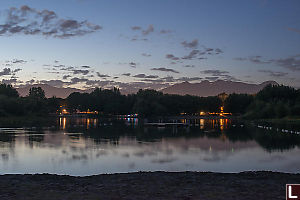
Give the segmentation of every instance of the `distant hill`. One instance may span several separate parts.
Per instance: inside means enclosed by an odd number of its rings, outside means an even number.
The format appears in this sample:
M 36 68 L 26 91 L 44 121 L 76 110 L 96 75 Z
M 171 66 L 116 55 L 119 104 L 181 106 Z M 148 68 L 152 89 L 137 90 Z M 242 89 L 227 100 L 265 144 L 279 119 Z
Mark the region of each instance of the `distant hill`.
M 211 82 L 207 81 L 203 81 L 199 83 L 193 83 L 185 82 L 176 84 L 161 90 L 164 93 L 168 94 L 172 94 L 187 95 L 185 94 L 200 96 L 214 96 L 224 92 L 228 94 L 233 93 L 241 93 L 254 94 L 269 84 L 278 85 L 278 83 L 274 81 L 270 81 L 264 82 L 260 84 L 251 84 L 239 82 L 226 81 L 218 80 L 220 81 Z M 87 93 L 91 93 L 94 89 L 81 90 L 74 88 L 59 88 L 55 87 L 45 84 L 36 84 L 34 85 L 29 85 L 24 87 L 16 88 L 20 95 L 21 96 L 27 96 L 31 87 L 41 87 L 45 92 L 46 97 L 49 98 L 53 96 L 60 98 L 67 98 L 70 94 L 74 92 Z M 126 92 L 122 91 L 120 93 L 127 94 Z
M 203 81 L 199 83 L 193 83 L 185 82 L 176 84 L 161 90 L 163 93 L 168 94 L 190 95 L 201 96 L 205 97 L 208 96 L 215 96 L 219 94 L 224 92 L 228 94 L 235 93 L 241 93 L 254 94 L 263 89 L 266 85 L 270 84 L 274 85 L 278 85 L 278 83 L 274 81 L 267 81 L 260 84 L 252 84 L 240 82 L 236 82 L 219 80 L 218 81 L 212 82 L 207 81 Z
M 93 89 L 86 90 L 82 90 L 74 88 L 59 88 L 55 87 L 45 84 L 37 84 L 33 85 L 29 85 L 25 87 L 16 88 L 20 96 L 27 96 L 29 93 L 29 89 L 32 87 L 41 87 L 45 92 L 46 97 L 49 98 L 53 96 L 55 96 L 59 98 L 64 98 L 68 97 L 71 93 L 76 92 L 85 93 L 89 93 L 93 91 Z

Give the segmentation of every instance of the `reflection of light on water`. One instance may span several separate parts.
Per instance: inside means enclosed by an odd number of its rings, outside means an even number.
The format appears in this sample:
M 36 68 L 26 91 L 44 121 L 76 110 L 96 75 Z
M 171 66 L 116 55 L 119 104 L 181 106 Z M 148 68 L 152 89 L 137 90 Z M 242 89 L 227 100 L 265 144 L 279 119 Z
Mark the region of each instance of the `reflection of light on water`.
M 204 129 L 204 125 L 205 121 L 204 119 L 200 119 L 200 129 Z
M 98 123 L 97 124 L 98 120 L 99 119 L 95 119 L 93 120 L 94 124 L 94 127 L 96 127 Z
M 59 122 L 60 126 L 63 130 L 66 128 L 66 118 L 59 118 Z
M 87 129 L 89 129 L 90 125 L 90 119 L 88 117 L 87 122 Z
M 224 129 L 224 119 L 220 119 L 220 130 L 223 131 Z
M 188 120 L 184 119 L 179 120 L 182 122 L 180 123 L 186 124 L 188 122 L 186 121 Z

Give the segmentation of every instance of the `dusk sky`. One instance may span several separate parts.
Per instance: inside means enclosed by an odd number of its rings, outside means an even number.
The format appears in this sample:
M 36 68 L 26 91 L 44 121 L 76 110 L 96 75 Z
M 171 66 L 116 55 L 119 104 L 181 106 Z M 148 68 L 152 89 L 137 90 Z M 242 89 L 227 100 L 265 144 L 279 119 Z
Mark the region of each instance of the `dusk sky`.
M 78 88 L 109 87 L 115 86 L 128 90 L 140 88 L 150 88 L 159 89 L 177 83 L 185 81 L 193 82 L 223 80 L 237 81 L 251 83 L 259 83 L 269 80 L 300 88 L 300 0 L 254 0 L 250 1 L 184 0 L 112 0 L 108 1 L 96 0 L 1 0 L 0 5 L 0 42 L 1 46 L 0 61 L 0 81 L 18 86 L 22 85 L 42 83 L 58 87 L 74 87 Z

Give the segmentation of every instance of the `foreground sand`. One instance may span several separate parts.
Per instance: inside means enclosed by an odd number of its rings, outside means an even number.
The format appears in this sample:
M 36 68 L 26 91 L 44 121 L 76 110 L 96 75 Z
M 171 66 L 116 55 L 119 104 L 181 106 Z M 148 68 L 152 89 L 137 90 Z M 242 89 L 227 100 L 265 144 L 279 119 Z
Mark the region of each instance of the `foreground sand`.
M 41 200 L 56 199 L 54 200 L 67 199 L 73 200 L 82 199 L 86 200 L 103 199 L 151 199 L 149 200 L 160 199 L 164 200 L 173 199 L 181 199 L 185 200 L 192 199 L 199 199 L 203 200 L 210 199 L 222 199 L 226 200 L 235 199 L 241 199 L 245 200 L 249 199 L 262 200 L 273 199 L 285 199 L 285 183 L 300 183 L 300 174 L 290 174 L 267 172 L 246 172 L 235 174 L 209 173 L 185 172 L 176 173 L 160 172 L 142 172 L 138 173 L 102 175 L 84 177 L 60 176 L 56 175 L 6 175 L 0 176 L 0 200 L 15 199 Z

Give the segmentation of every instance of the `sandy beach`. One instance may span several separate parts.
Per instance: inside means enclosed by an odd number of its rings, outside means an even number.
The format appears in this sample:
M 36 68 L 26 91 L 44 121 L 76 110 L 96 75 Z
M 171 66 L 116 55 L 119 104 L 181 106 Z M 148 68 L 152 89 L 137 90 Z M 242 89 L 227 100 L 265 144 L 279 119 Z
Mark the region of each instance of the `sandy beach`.
M 290 183 L 300 183 L 300 174 L 293 174 L 269 172 L 252 172 L 230 173 L 189 172 L 139 172 L 135 173 L 113 174 L 108 174 L 83 177 L 75 177 L 71 176 L 43 174 L 39 175 L 0 175 L 0 200 L 24 199 L 33 200 L 68 199 L 76 200 L 82 199 L 86 200 L 115 199 L 159 199 L 163 200 L 170 199 L 186 199 L 184 200 L 199 199 L 203 200 L 212 199 L 220 200 L 239 199 L 250 200 L 285 199 L 285 184 Z

